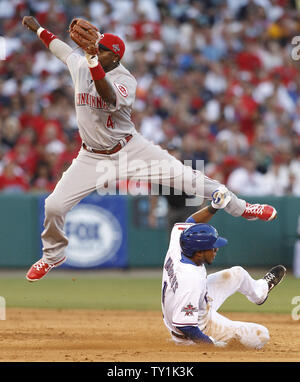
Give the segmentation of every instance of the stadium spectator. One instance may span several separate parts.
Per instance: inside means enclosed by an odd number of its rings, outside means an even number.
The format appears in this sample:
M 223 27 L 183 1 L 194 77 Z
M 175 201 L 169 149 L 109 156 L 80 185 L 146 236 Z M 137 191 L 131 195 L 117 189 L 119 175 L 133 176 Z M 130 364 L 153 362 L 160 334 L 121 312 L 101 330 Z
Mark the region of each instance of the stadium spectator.
M 273 162 L 270 166 L 266 174 L 264 175 L 266 194 L 277 196 L 282 196 L 286 194 L 291 194 L 292 192 L 291 174 L 289 166 L 285 161 L 282 155 L 278 154 L 278 155 L 274 157 Z
M 228 182 L 246 172 L 236 168 L 246 154 L 251 153 L 252 168 L 256 169 L 255 176 L 270 185 L 281 173 L 283 183 L 276 193 L 300 195 L 299 155 L 300 147 L 300 83 L 299 70 L 290 58 L 291 38 L 300 33 L 299 2 L 284 0 L 209 0 L 201 2 L 193 0 L 114 0 L 94 1 L 72 0 L 67 3 L 59 0 L 24 0 L 12 1 L 2 0 L 0 8 L 0 33 L 6 37 L 6 60 L 0 60 L 0 162 L 7 158 L 23 168 L 30 189 L 47 189 L 48 171 L 52 183 L 61 176 L 62 169 L 68 165 L 79 148 L 79 142 L 73 105 L 74 99 L 72 82 L 67 68 L 58 60 L 33 36 L 24 32 L 21 22 L 23 15 L 30 14 L 76 49 L 66 30 L 73 17 L 82 16 L 94 22 L 102 32 L 118 33 L 126 42 L 124 61 L 138 81 L 136 100 L 132 117 L 141 133 L 165 147 L 171 143 L 179 149 L 183 159 L 190 159 L 194 168 L 198 159 L 204 160 L 207 175 Z M 278 164 L 280 153 L 290 153 L 289 163 Z M 254 189 L 255 194 L 266 194 L 266 187 Z M 74 140 L 74 147 L 70 149 L 70 140 Z M 248 181 L 254 177 L 245 176 Z M 251 191 L 251 183 L 246 190 Z
M 50 168 L 47 162 L 39 162 L 37 166 L 36 172 L 34 176 L 31 181 L 31 190 L 32 192 L 41 193 L 45 193 L 52 192 L 55 186 L 55 185 L 52 178 Z
M 223 148 L 223 152 L 229 155 L 234 155 L 232 156 L 243 154 L 247 152 L 249 148 L 249 143 L 247 137 L 239 130 L 239 126 L 237 122 L 232 122 L 234 123 L 229 123 L 226 127 L 217 134 L 216 139 Z
M 254 196 L 261 195 L 267 195 L 268 191 L 266 188 L 266 182 L 263 174 L 257 171 L 255 163 L 251 155 L 248 154 L 241 158 L 241 165 L 230 174 L 227 184 L 230 189 L 237 194 Z
M 295 156 L 292 160 L 290 164 L 291 178 L 292 194 L 296 196 L 300 196 L 300 149 L 298 148 Z
M 26 174 L 12 161 L 5 163 L 3 167 L 2 173 L 0 175 L 0 192 L 25 192 L 29 190 L 29 186 L 28 182 L 26 178 Z

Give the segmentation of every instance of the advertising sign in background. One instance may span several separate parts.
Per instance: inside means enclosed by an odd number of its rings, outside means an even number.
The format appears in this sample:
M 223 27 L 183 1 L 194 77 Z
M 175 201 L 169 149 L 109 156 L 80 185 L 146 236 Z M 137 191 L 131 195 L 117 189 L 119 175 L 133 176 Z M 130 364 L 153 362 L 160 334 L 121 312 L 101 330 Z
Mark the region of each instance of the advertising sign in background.
M 86 198 L 77 206 L 72 209 L 67 216 L 65 228 L 69 236 L 70 245 L 67 251 L 72 248 L 72 253 L 68 253 L 68 261 L 65 267 L 74 268 L 135 268 L 162 267 L 165 255 L 168 248 L 169 236 L 167 229 L 162 226 L 153 228 L 149 224 L 149 202 L 142 197 L 118 196 L 100 196 L 96 194 Z M 217 267 L 227 267 L 237 265 L 252 267 L 270 267 L 280 263 L 291 268 L 296 258 L 296 245 L 299 238 L 298 224 L 299 216 L 299 197 L 270 197 L 257 199 L 251 198 L 252 203 L 257 202 L 274 205 L 278 213 L 278 218 L 271 222 L 257 221 L 253 222 L 240 218 L 234 218 L 221 210 L 213 219 L 213 224 L 222 235 L 228 239 L 229 243 L 216 258 L 213 264 Z M 44 213 L 44 202 L 47 195 L 31 194 L 0 194 L 0 268 L 23 268 L 24 272 L 42 256 L 41 233 L 43 229 Z
M 65 249 L 66 261 L 61 267 L 84 268 L 123 268 L 128 266 L 127 239 L 128 220 L 127 213 L 127 198 L 124 196 L 101 196 L 95 193 L 84 199 L 70 211 L 66 216 L 64 229 L 69 241 L 67 248 Z M 40 219 L 40 231 L 42 234 L 43 229 L 44 215 L 44 204 L 46 196 L 42 196 L 39 201 Z M 41 244 L 41 256 L 42 254 L 42 242 Z

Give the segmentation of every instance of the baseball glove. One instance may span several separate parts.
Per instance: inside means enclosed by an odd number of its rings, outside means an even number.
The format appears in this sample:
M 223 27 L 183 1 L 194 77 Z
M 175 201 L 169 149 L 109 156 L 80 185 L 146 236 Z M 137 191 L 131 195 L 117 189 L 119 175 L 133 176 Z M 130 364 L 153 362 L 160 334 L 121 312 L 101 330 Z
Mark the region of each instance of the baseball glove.
M 72 20 L 72 21 L 69 27 L 69 31 L 71 39 L 80 47 L 86 52 L 91 55 L 95 55 L 98 51 L 98 47 L 97 45 L 101 38 L 101 35 L 98 29 L 92 24 L 88 21 L 80 18 L 76 18 Z

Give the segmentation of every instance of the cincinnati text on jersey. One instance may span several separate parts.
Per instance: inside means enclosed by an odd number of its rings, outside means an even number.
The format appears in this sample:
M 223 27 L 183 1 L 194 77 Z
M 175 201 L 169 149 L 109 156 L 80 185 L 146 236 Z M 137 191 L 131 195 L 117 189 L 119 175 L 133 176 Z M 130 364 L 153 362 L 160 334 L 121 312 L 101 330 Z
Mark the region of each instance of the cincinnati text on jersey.
M 109 108 L 107 104 L 101 97 L 97 97 L 92 95 L 88 93 L 76 93 L 76 106 L 88 106 L 94 108 L 100 109 L 109 110 Z

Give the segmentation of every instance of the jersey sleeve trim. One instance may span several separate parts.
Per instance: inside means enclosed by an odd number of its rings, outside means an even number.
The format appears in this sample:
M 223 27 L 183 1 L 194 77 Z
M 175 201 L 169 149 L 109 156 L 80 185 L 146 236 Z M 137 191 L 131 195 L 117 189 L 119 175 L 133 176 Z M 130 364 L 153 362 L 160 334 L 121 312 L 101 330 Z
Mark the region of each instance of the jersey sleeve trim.
M 51 32 L 43 28 L 39 28 L 37 32 L 37 34 L 39 38 L 44 44 L 48 49 L 50 44 L 55 38 L 56 40 L 57 38 L 58 37 Z
M 188 225 L 186 224 L 191 225 L 196 223 L 194 222 L 195 223 L 187 222 L 183 222 L 181 223 L 175 223 L 174 226 L 183 225 Z
M 173 325 L 177 327 L 181 327 L 182 325 L 182 327 L 187 326 L 198 326 L 198 322 L 188 323 L 187 322 L 183 323 L 172 322 Z
M 191 216 L 186 219 L 186 223 L 191 223 L 195 224 L 196 222 L 192 216 Z
M 212 344 L 213 342 L 210 337 L 203 333 L 199 328 L 200 327 L 186 326 L 179 329 L 186 337 L 191 339 L 192 341 L 202 343 L 200 342 L 206 343 L 210 343 Z

